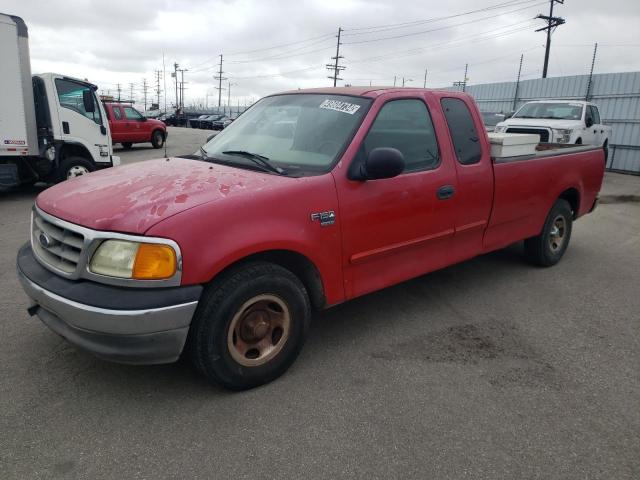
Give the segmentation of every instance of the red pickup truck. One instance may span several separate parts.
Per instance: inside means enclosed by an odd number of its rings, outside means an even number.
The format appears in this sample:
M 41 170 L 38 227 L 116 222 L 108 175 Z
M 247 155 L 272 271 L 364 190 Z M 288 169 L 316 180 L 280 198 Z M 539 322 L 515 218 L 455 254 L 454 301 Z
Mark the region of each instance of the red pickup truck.
M 163 146 L 167 136 L 166 125 L 161 121 L 145 117 L 132 106 L 125 103 L 108 102 L 104 102 L 105 109 L 107 114 L 112 139 L 112 143 L 121 143 L 125 149 L 130 149 L 134 143 L 143 143 L 150 142 L 154 148 L 158 149 Z
M 561 259 L 569 243 L 573 221 L 594 209 L 604 173 L 604 150 L 588 146 L 562 148 L 547 144 L 543 151 L 516 157 L 492 158 L 481 116 L 470 96 L 457 92 L 391 88 L 383 89 L 353 87 L 295 91 L 264 98 L 189 158 L 163 158 L 93 173 L 53 187 L 39 194 L 33 210 L 31 242 L 22 246 L 17 259 L 19 279 L 32 302 L 29 312 L 72 343 L 110 360 L 140 364 L 173 362 L 185 351 L 205 376 L 231 389 L 251 388 L 277 378 L 293 363 L 306 337 L 312 312 L 523 240 L 527 257 L 536 265 L 551 266 Z

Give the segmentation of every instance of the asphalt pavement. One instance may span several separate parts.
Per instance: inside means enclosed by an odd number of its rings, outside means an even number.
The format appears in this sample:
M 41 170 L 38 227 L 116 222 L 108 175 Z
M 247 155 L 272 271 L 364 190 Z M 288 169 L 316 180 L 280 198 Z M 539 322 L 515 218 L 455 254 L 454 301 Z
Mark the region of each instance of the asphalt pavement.
M 640 177 L 607 173 L 601 206 L 575 224 L 570 246 L 560 265 L 546 269 L 532 267 L 523 261 L 519 244 L 326 310 L 315 316 L 308 342 L 291 370 L 277 381 L 245 393 L 230 393 L 207 383 L 184 361 L 172 365 L 139 367 L 107 363 L 74 348 L 26 313 L 27 302 L 14 272 L 17 248 L 28 239 L 30 207 L 42 186 L 0 194 L 0 479 L 254 479 L 375 479 L 640 479 Z M 169 135 L 168 155 L 193 153 L 210 132 L 172 128 Z M 146 145 L 118 153 L 126 163 L 162 156 L 163 152 Z

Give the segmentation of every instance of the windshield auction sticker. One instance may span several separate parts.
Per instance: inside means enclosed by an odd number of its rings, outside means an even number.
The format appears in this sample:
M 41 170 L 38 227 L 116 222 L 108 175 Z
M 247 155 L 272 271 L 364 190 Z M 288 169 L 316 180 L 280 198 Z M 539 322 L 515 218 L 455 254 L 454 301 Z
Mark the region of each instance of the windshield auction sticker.
M 352 115 L 357 112 L 360 107 L 360 105 L 350 103 L 336 100 L 332 100 L 326 99 L 319 106 L 319 108 L 334 110 Z

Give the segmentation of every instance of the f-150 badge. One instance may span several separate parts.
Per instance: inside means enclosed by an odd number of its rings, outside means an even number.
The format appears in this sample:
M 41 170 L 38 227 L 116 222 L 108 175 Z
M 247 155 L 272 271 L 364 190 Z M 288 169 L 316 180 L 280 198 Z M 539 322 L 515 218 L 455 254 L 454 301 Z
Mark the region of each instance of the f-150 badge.
M 319 221 L 321 226 L 327 226 L 335 224 L 335 215 L 334 211 L 328 211 L 324 212 L 311 213 L 311 221 Z

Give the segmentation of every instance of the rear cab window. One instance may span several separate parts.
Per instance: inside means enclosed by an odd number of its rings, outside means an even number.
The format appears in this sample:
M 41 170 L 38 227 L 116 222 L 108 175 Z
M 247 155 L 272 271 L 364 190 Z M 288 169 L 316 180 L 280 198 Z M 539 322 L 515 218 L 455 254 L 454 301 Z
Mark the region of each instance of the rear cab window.
M 112 109 L 114 120 L 120 120 L 122 119 L 122 115 L 121 111 L 120 106 L 112 106 Z
M 466 103 L 460 99 L 456 98 L 442 98 L 441 103 L 458 162 L 463 165 L 470 165 L 479 163 L 482 157 L 482 152 L 480 140 L 472 115 Z

